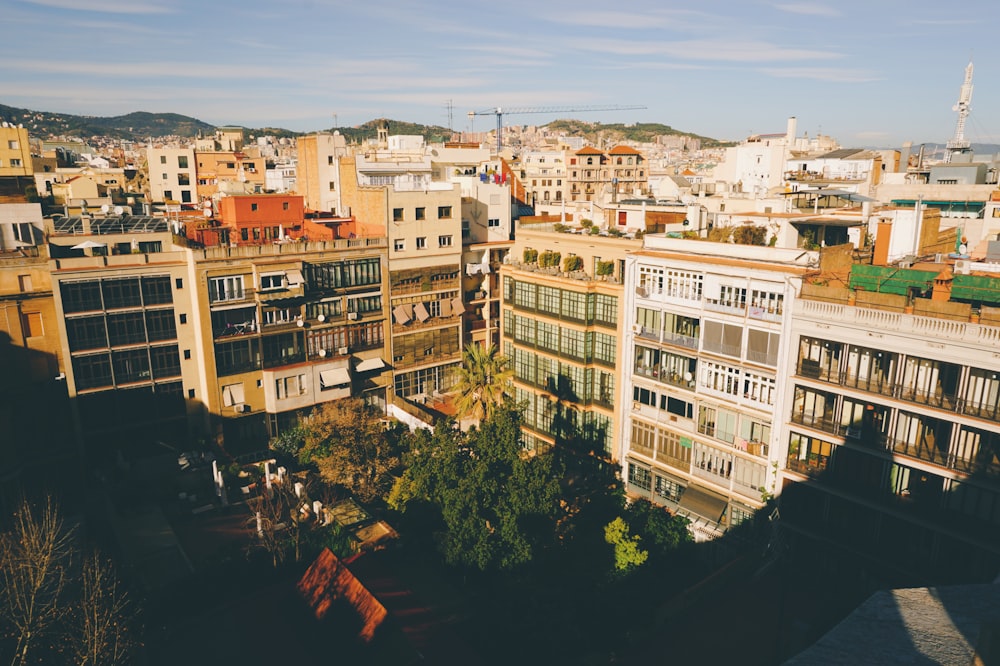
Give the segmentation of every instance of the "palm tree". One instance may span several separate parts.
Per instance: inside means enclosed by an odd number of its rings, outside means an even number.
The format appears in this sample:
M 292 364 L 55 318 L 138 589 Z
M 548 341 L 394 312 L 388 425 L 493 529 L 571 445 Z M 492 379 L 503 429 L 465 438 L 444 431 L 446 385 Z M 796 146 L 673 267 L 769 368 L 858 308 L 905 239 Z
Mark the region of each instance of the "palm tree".
M 491 344 L 485 347 L 471 342 L 463 351 L 463 364 L 459 371 L 459 379 L 455 386 L 455 391 L 459 394 L 455 404 L 460 417 L 466 417 L 478 420 L 489 419 L 493 414 L 496 407 L 502 403 L 509 392 L 513 371 L 508 367 L 509 359 L 499 353 L 496 347 Z

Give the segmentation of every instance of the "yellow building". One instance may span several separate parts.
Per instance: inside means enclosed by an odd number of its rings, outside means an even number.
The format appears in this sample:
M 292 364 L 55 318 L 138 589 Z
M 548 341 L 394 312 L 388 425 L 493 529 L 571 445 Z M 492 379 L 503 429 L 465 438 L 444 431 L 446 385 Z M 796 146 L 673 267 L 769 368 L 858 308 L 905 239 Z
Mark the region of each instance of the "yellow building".
M 626 252 L 640 248 L 641 241 L 554 231 L 553 226 L 519 227 L 509 263 L 500 267 L 503 293 L 502 329 L 503 351 L 514 368 L 515 400 L 526 405 L 523 426 L 527 448 L 534 449 L 559 444 L 619 460 L 620 454 L 614 408 L 622 399 L 617 369 L 622 364 L 621 327 L 622 274 Z
M 30 176 L 32 172 L 32 160 L 30 151 L 29 138 L 27 129 L 4 122 L 0 126 L 0 177 L 19 176 Z
M 300 137 L 296 140 L 297 148 L 296 181 L 298 194 L 302 195 L 308 209 L 339 214 L 349 214 L 341 210 L 340 195 L 340 176 L 339 159 L 348 153 L 345 138 L 336 131 L 332 134 L 317 134 Z

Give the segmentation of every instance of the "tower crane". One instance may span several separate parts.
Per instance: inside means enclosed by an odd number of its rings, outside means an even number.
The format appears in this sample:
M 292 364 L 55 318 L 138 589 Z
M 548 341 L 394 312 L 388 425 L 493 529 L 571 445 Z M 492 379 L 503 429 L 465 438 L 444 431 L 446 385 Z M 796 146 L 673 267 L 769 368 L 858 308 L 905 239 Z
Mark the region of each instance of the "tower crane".
M 973 64 L 971 60 L 965 69 L 965 76 L 958 101 L 953 107 L 953 111 L 959 112 L 954 137 L 946 143 L 948 151 L 946 158 L 950 163 L 955 154 L 965 152 L 972 146 L 964 136 L 966 120 L 970 112 L 970 108 L 973 88 L 972 80 L 973 74 Z
M 494 115 L 496 119 L 496 136 L 498 153 L 502 150 L 503 142 L 503 116 L 508 115 L 577 112 L 590 112 L 646 109 L 646 106 L 599 105 L 595 106 L 582 106 L 578 107 L 562 106 L 538 107 L 519 107 L 509 108 L 495 107 L 479 111 L 469 111 L 468 115 L 471 121 L 475 116 L 485 116 Z

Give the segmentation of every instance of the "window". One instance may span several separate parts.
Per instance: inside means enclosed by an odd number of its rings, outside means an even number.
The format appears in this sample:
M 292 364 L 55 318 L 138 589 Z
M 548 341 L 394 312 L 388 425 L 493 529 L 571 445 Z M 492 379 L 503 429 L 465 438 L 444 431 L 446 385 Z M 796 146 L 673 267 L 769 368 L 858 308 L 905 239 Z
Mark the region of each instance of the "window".
M 491 218 L 487 220 L 489 221 L 487 226 L 491 228 L 498 227 L 500 226 L 500 219 L 498 218 Z
M 275 273 L 273 274 L 266 274 L 261 276 L 261 291 L 277 290 L 282 289 L 285 285 L 285 273 Z
M 438 206 L 438 219 L 450 219 L 452 216 L 452 206 Z
M 405 239 L 394 239 L 394 250 L 398 252 L 405 250 Z
M 704 332 L 703 349 L 706 351 L 736 357 L 741 356 L 743 331 L 742 326 L 707 320 L 704 323 Z M 764 350 L 766 355 L 767 346 Z
M 178 289 L 182 289 L 183 287 L 183 279 L 181 278 L 176 278 L 175 281 L 175 288 Z
M 13 167 L 21 167 L 22 165 L 22 160 L 19 158 L 12 158 L 10 161 L 10 166 Z
M 212 302 L 219 302 L 233 300 L 240 300 L 244 297 L 243 282 L 243 276 L 231 276 L 229 277 L 213 278 L 209 279 L 209 294 Z
M 190 360 L 191 358 L 191 353 L 190 349 L 185 349 L 183 353 L 183 356 L 185 360 Z
M 403 208 L 393 208 L 393 221 L 399 222 L 403 220 Z
M 415 220 L 426 220 L 426 207 L 416 207 L 415 210 Z
M 652 484 L 652 476 L 649 469 L 642 467 L 630 462 L 628 470 L 629 474 L 629 484 L 648 492 L 651 488 Z
M 188 169 L 188 156 L 178 156 L 178 169 Z
M 277 399 L 281 399 L 299 396 L 305 394 L 307 390 L 306 379 L 306 374 L 301 374 L 277 379 L 275 383 Z
M 328 189 L 332 191 L 336 189 L 335 186 L 335 181 L 329 181 L 328 185 Z
M 197 396 L 196 395 L 195 389 L 189 389 L 188 392 L 188 398 L 193 399 Z
M 31 275 L 26 274 L 24 275 L 19 275 L 18 278 L 19 290 L 23 293 L 29 292 L 33 290 L 32 280 Z
M 251 211 L 258 211 L 258 204 L 256 203 L 251 203 Z
M 167 159 L 166 155 L 161 155 L 159 158 L 160 164 L 165 164 L 167 163 Z
M 284 211 L 290 210 L 289 209 L 289 201 L 288 203 L 287 201 L 282 203 L 282 207 Z
M 453 244 L 453 235 L 441 235 L 438 239 L 439 247 L 451 247 Z

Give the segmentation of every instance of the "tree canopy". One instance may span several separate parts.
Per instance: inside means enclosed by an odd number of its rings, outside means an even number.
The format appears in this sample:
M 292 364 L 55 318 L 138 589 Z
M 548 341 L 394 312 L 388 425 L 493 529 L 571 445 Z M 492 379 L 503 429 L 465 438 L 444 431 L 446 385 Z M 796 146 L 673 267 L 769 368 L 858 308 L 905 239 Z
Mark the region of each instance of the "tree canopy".
M 402 511 L 414 502 L 428 502 L 439 510 L 445 529 L 438 535 L 438 545 L 448 564 L 483 570 L 510 570 L 527 563 L 555 532 L 555 520 L 559 512 L 560 474 L 552 455 L 527 456 L 521 446 L 519 413 L 507 402 L 482 423 L 480 428 L 463 433 L 448 424 L 439 425 L 433 434 L 425 431 L 416 434 L 407 470 L 394 491 L 392 501 Z

